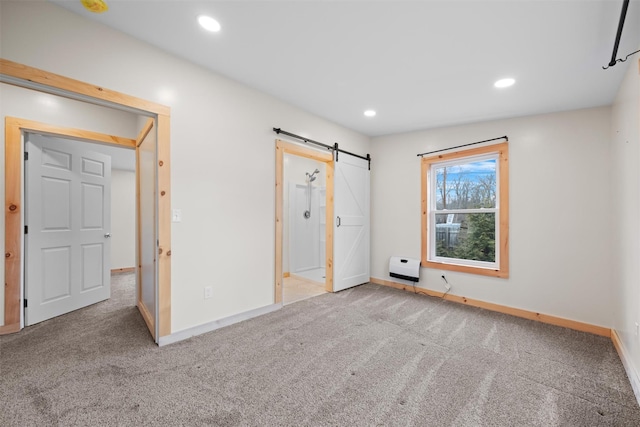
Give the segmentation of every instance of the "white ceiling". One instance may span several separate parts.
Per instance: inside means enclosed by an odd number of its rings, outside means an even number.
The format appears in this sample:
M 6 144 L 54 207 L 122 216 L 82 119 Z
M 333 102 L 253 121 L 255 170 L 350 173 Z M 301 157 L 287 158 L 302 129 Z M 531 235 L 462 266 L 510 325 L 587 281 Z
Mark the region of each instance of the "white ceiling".
M 638 55 L 606 71 L 600 68 L 609 63 L 623 0 L 397 1 L 242 1 L 202 1 L 106 0 L 111 10 L 103 14 L 93 14 L 85 10 L 79 0 L 52 0 L 68 9 L 155 45 L 169 52 L 295 105 L 305 110 L 370 136 L 494 119 L 605 105 L 612 102 L 627 66 L 636 63 Z M 640 0 L 631 0 L 618 57 L 640 48 Z M 210 14 L 222 24 L 222 32 L 206 33 L 195 23 L 198 14 Z M 513 88 L 498 90 L 492 86 L 501 77 L 514 77 L 517 81 Z M 373 118 L 364 117 L 363 110 L 372 108 L 379 114 Z

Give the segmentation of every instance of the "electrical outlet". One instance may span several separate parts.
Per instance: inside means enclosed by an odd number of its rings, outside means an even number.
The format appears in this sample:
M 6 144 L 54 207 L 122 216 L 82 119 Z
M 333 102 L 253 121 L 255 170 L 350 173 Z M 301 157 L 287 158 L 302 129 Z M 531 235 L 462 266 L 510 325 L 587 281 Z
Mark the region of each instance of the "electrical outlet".
M 447 291 L 450 291 L 451 287 L 451 286 L 446 278 L 444 271 L 441 271 L 441 279 L 443 280 L 444 284 L 445 287 Z
M 204 299 L 208 299 L 212 298 L 213 294 L 213 290 L 211 286 L 209 286 L 204 288 Z
M 637 338 L 640 334 L 640 324 L 639 322 L 635 322 L 635 335 Z

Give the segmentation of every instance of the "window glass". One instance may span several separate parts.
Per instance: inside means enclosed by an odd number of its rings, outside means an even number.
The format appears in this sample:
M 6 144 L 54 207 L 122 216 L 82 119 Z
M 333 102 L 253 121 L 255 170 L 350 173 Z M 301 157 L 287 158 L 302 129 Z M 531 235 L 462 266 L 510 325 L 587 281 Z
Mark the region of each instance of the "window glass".
M 447 209 L 496 208 L 496 159 L 490 159 L 484 160 L 446 166 L 435 167 L 436 189 L 436 210 Z
M 422 233 L 422 266 L 502 277 L 508 277 L 508 142 L 422 159 L 423 194 Z
M 470 260 L 494 263 L 496 259 L 496 232 L 495 213 L 460 213 L 456 214 L 436 214 L 435 237 L 435 257 L 440 258 L 453 258 L 461 260 Z M 452 222 L 447 222 L 447 217 L 453 217 Z

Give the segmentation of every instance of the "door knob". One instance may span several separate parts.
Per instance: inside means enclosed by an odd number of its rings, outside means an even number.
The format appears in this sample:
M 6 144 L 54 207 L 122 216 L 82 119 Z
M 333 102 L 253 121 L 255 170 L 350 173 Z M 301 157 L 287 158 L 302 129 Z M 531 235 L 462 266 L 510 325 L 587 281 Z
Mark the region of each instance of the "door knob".
M 105 233 L 104 236 L 105 238 L 109 238 L 111 237 L 111 233 Z

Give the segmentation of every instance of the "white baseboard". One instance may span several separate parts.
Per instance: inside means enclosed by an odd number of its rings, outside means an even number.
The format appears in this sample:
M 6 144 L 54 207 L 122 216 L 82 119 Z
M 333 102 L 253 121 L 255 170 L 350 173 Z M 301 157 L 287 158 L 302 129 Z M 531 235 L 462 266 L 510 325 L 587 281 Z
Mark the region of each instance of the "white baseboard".
M 273 304 L 244 312 L 221 319 L 215 320 L 207 323 L 182 330 L 163 337 L 160 337 L 157 345 L 162 346 L 174 343 L 227 326 L 275 311 L 282 308 L 282 303 L 277 304 Z
M 616 330 L 612 329 L 611 338 L 618 353 L 626 372 L 639 405 L 640 405 L 640 375 L 632 363 L 631 355 L 630 355 L 623 342 L 620 338 Z

